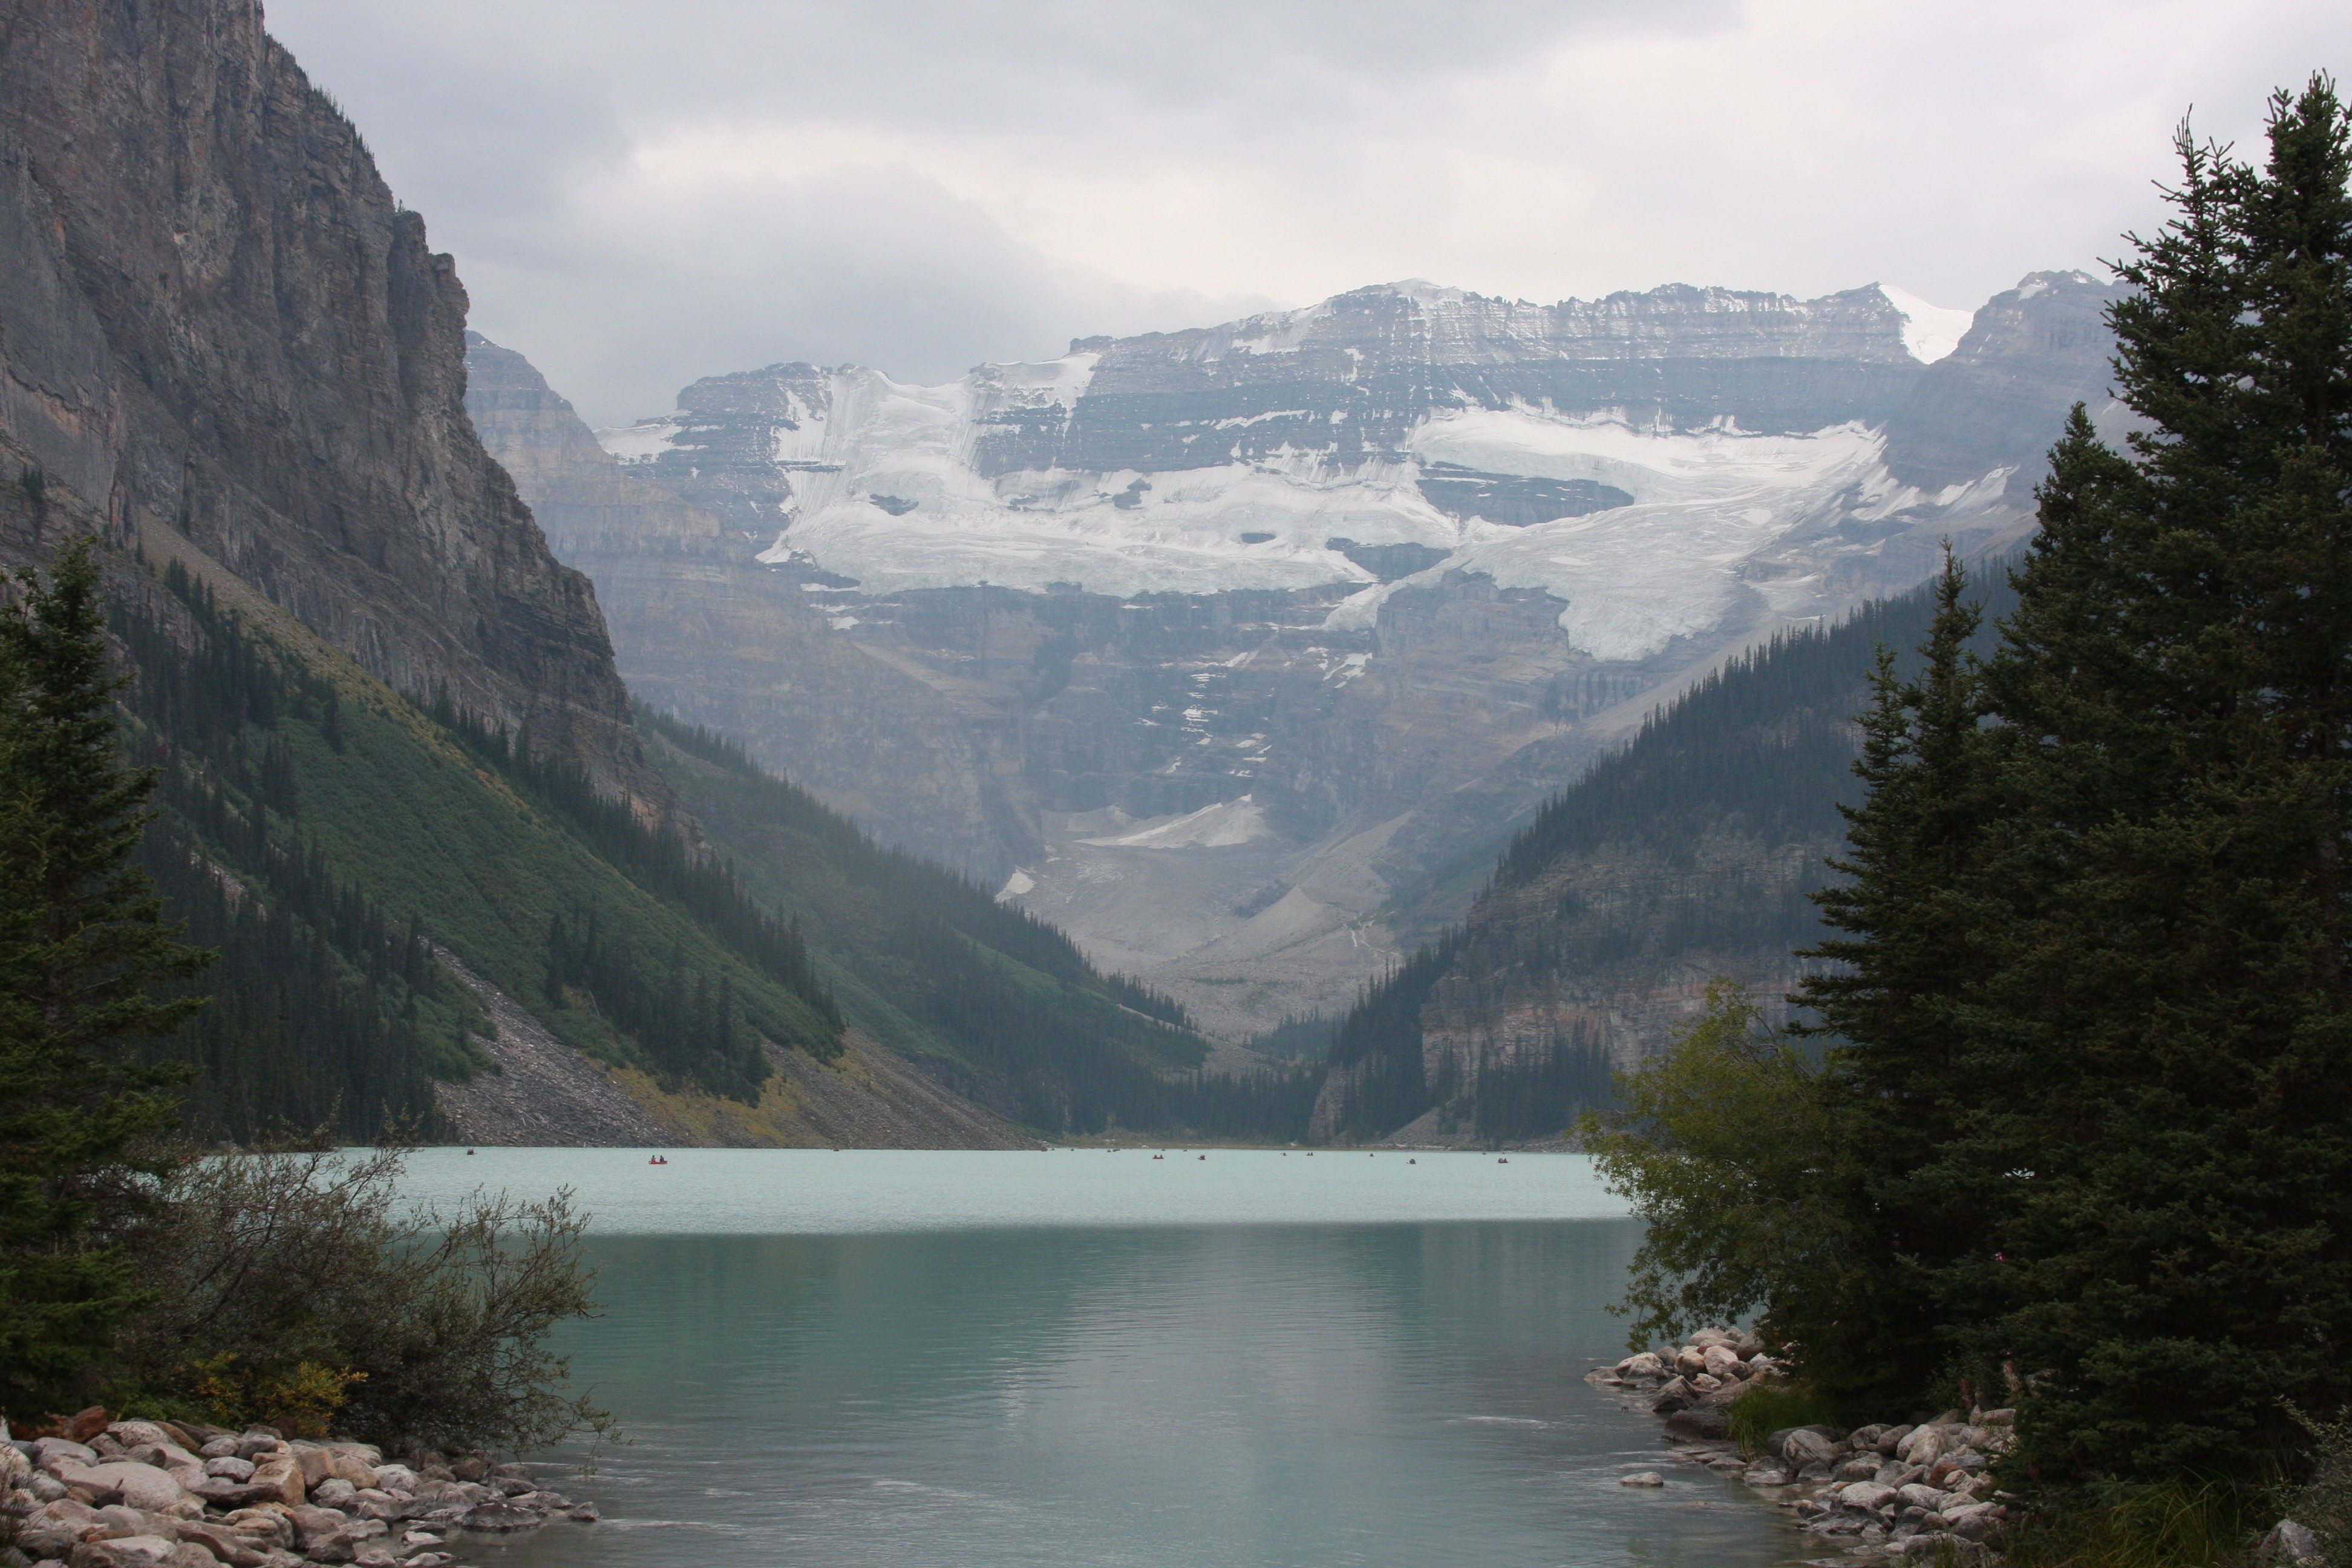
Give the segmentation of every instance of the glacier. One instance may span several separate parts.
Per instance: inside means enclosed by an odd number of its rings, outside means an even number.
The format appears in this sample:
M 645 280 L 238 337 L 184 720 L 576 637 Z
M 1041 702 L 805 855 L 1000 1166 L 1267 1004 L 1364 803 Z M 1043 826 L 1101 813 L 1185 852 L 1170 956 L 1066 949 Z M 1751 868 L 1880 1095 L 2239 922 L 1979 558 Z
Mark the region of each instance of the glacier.
M 945 385 L 906 384 L 867 367 L 778 367 L 767 458 L 777 484 L 763 562 L 811 563 L 871 595 L 979 585 L 1125 595 L 1348 587 L 1331 627 L 1368 626 L 1394 591 L 1449 571 L 1486 574 L 1500 586 L 1541 589 L 1564 602 L 1559 623 L 1575 646 L 1601 659 L 1641 659 L 1722 623 L 1737 598 L 1744 565 L 1759 552 L 1824 519 L 1982 531 L 2008 490 L 2003 468 L 1931 493 L 1903 482 L 1887 468 L 1885 428 L 1850 418 L 1809 430 L 1749 430 L 1729 411 L 1689 429 L 1657 410 L 1570 407 L 1514 393 L 1483 404 L 1433 396 L 1377 450 L 1299 440 L 1298 426 L 1337 430 L 1353 415 L 1301 367 L 1310 396 L 1230 413 L 1215 407 L 1135 426 L 1182 447 L 1183 467 L 1007 467 L 984 460 L 1009 422 L 1068 423 L 1095 385 L 1105 351 L 1083 347 L 1049 363 L 986 365 Z M 1518 524 L 1446 511 L 1428 499 L 1428 480 L 1465 470 L 1483 479 L 1583 480 L 1622 497 L 1616 506 Z M 1537 358 L 1560 351 L 1516 308 L 1418 283 L 1388 286 L 1392 299 L 1440 320 L 1425 331 L 1431 344 L 1486 337 Z M 1193 365 L 1250 360 L 1252 373 L 1310 352 L 1337 312 L 1327 301 L 1216 329 L 1189 352 Z M 1881 359 L 1926 365 L 1950 356 L 1971 313 L 1939 310 L 1902 290 L 1874 286 L 1862 292 L 1883 309 Z M 692 458 L 704 422 L 687 410 L 597 436 L 623 465 L 658 476 L 666 455 Z M 1385 581 L 1348 552 L 1402 544 L 1431 552 L 1418 571 Z M 1774 595 L 1790 614 L 1819 613 L 1805 583 L 1780 582 Z M 1619 360 L 1645 337 L 1622 310 L 1605 336 Z M 1351 344 L 1339 379 L 1365 382 L 1375 366 Z M 1272 425 L 1284 427 L 1277 443 L 1253 446 L 1244 438 Z
M 2051 271 L 1962 313 L 1878 284 L 1815 298 L 1680 285 L 1541 306 L 1408 280 L 1188 331 L 1076 340 L 1057 357 L 983 364 L 940 385 L 898 381 L 877 368 L 785 363 L 706 377 L 682 389 L 672 413 L 580 440 L 603 471 L 555 486 L 572 448 L 507 452 L 559 552 L 593 574 L 625 675 L 646 700 L 727 733 L 893 844 L 962 868 L 982 887 L 1065 926 L 1097 961 L 1176 994 L 1213 1032 L 1238 1039 L 1290 1014 L 1333 1009 L 1454 914 L 1497 839 L 1673 694 L 1758 641 L 1911 586 L 1933 569 L 1943 542 L 1981 556 L 2031 530 L 2031 480 L 2075 400 L 2105 415 L 2110 284 Z M 634 481 L 651 499 L 639 524 L 612 499 Z

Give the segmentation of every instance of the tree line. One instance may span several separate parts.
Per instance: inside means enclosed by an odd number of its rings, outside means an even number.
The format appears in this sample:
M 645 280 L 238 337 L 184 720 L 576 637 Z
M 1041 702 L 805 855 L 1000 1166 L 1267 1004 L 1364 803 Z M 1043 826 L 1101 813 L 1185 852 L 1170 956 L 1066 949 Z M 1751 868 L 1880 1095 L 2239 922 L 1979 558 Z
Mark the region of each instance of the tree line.
M 173 573 L 165 585 L 214 635 L 187 658 L 150 617 L 115 616 L 136 673 L 118 674 L 109 646 L 107 596 L 93 541 L 81 535 L 57 553 L 48 571 L 0 575 L 0 1415 L 18 1435 L 58 1432 L 67 1413 L 96 1405 L 121 1415 L 359 1436 L 400 1452 L 435 1445 L 539 1447 L 611 1417 L 566 1388 L 567 1364 L 546 1342 L 559 1321 L 593 1314 L 583 1216 L 562 1196 L 537 1205 L 476 1194 L 443 1210 L 414 1211 L 400 1199 L 400 1147 L 352 1158 L 284 1146 L 226 1158 L 187 1135 L 418 1128 L 432 1113 L 418 1003 L 444 986 L 419 921 L 393 922 L 309 850 L 269 831 L 295 809 L 267 760 L 223 794 L 220 775 L 299 699 L 319 698 L 241 651 L 212 599 Z M 203 803 L 247 825 L 248 862 L 233 872 L 150 804 L 168 769 L 196 776 Z
M 639 702 L 635 710 L 638 723 L 684 752 L 721 768 L 746 790 L 764 828 L 798 834 L 835 858 L 856 861 L 858 883 L 877 904 L 922 909 L 992 950 L 1043 974 L 1109 996 L 1124 1006 L 1181 1031 L 1193 1027 L 1190 1016 L 1176 1000 L 1127 975 L 1097 972 L 1064 931 L 1027 910 L 998 901 L 987 889 L 962 875 L 879 844 L 855 822 L 825 806 L 807 791 L 759 767 L 739 742 Z M 854 938 L 836 944 L 845 949 L 859 945 Z
M 1639 1334 L 1755 1312 L 1839 1408 L 1884 1415 L 1957 1399 L 2019 1408 L 2009 1482 L 2021 1489 L 2189 1477 L 2252 1484 L 2306 1464 L 2315 1426 L 2352 1402 L 2352 1234 L 2344 1195 L 2352 1190 L 2352 120 L 2328 80 L 2273 99 L 2262 164 L 2181 132 L 2170 219 L 2116 266 L 2132 292 L 2114 307 L 2116 394 L 2140 422 L 2117 449 L 2076 408 L 2038 490 L 2041 522 L 1990 640 L 1960 566 L 1948 560 L 1916 662 L 1880 658 L 1836 880 L 1816 896 L 1828 928 L 1793 1030 L 1775 1035 L 1729 990 L 1668 1058 L 1622 1079 L 1626 1106 L 1589 1124 L 1606 1169 L 1653 1221 L 1630 1295 Z
M 625 870 L 632 880 L 677 904 L 739 956 L 812 1005 L 835 1039 L 818 1043 L 817 1055 L 836 1043 L 842 1022 L 836 1002 L 816 976 L 797 921 L 763 907 L 744 889 L 731 863 L 692 844 L 675 827 L 647 826 L 627 795 L 604 795 L 576 759 L 535 746 L 527 722 L 512 732 L 454 704 L 445 684 L 431 707 L 431 717 L 474 752 L 551 810 L 600 857 Z
M 183 1103 L 190 1131 L 239 1141 L 315 1129 L 364 1142 L 397 1126 L 427 1135 L 438 1126 L 431 1081 L 466 1079 L 489 1063 L 470 1039 L 488 1027 L 478 1004 L 434 961 L 422 921 L 395 915 L 334 869 L 300 826 L 302 805 L 287 725 L 308 722 L 331 749 L 342 746 L 340 700 L 331 682 L 270 654 L 175 560 L 162 573 L 162 586 L 181 614 L 177 633 L 158 605 L 131 592 L 111 597 L 108 630 L 129 657 L 119 708 L 124 758 L 156 784 L 157 820 L 140 843 L 135 860 L 192 942 L 217 955 L 205 970 L 165 985 L 164 993 L 210 1001 L 183 1029 L 145 1047 L 154 1055 L 201 1068 Z

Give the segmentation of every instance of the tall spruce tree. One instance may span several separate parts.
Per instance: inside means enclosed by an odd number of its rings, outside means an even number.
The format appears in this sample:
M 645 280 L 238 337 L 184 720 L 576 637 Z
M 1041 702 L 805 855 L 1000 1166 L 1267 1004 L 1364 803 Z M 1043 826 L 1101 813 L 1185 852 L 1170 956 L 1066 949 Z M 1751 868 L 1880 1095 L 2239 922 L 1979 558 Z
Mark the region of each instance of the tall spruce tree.
M 1954 886 L 1973 958 L 1950 1016 L 1963 1042 L 1951 1131 L 1909 1184 L 1979 1217 L 1982 1241 L 1927 1269 L 1922 1284 L 1973 1363 L 2025 1374 L 2020 1456 L 2045 1476 L 2253 1473 L 2300 1436 L 2280 1401 L 2332 1412 L 2352 1398 L 2352 997 L 2344 863 L 2352 809 L 2352 125 L 2329 80 L 2272 105 L 2267 166 L 2257 170 L 2182 132 L 2175 218 L 2118 270 L 2137 292 L 2116 309 L 2117 393 L 2149 426 L 2121 455 L 2104 447 L 2078 408 L 2041 490 L 2042 530 L 2016 581 L 2021 603 L 1985 672 L 1987 826 Z
M 178 942 L 133 856 L 146 825 L 153 773 L 124 767 L 118 754 L 113 698 L 121 683 L 109 666 L 99 568 L 86 538 L 60 551 L 46 585 L 31 572 L 15 580 L 16 602 L 0 613 L 0 1411 L 18 1419 L 73 1406 L 90 1394 L 115 1330 L 142 1298 L 110 1241 L 110 1227 L 137 1204 L 136 1175 L 162 1159 L 142 1146 L 173 1125 L 182 1068 L 141 1064 L 136 1043 L 173 1032 L 199 1002 L 155 1000 L 152 984 L 197 973 L 210 955 Z
M 1822 1167 L 1844 1254 L 1838 1291 L 1796 1290 L 1776 1305 L 1773 1326 L 1803 1345 L 1810 1375 L 1831 1394 L 1862 1408 L 1902 1407 L 1931 1383 L 1953 1352 L 1949 1335 L 1934 1314 L 1921 1311 L 1927 1273 L 1969 1253 L 1981 1240 L 1976 1211 L 1954 1202 L 1945 1180 L 1923 1175 L 1934 1169 L 1968 1089 L 1958 1012 L 1965 979 L 1983 968 L 1969 934 L 1976 925 L 1968 878 L 1985 824 L 1981 680 L 1968 647 L 1982 614 L 1967 597 L 1967 576 L 1948 548 L 1919 676 L 1898 679 L 1894 653 L 1882 647 L 1854 772 L 1866 785 L 1863 804 L 1845 808 L 1848 854 L 1830 863 L 1844 879 L 1813 895 L 1827 924 L 1842 933 L 1800 953 L 1830 965 L 1808 977 L 1793 999 L 1819 1019 L 1796 1030 L 1825 1037 L 1829 1047 L 1820 1091 L 1835 1133 Z

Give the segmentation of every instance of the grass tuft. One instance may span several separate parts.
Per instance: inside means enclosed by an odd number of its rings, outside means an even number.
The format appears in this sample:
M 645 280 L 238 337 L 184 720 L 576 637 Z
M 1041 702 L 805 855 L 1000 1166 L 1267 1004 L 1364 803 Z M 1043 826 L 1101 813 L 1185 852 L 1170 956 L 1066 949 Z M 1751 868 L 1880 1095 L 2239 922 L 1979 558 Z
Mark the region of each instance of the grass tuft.
M 2157 1482 L 2108 1484 L 2053 1502 L 2018 1525 L 2006 1552 L 2006 1568 L 2238 1568 L 2252 1563 L 2252 1545 L 2266 1524 L 2261 1492 L 2224 1482 L 2176 1479 Z
M 1835 1408 L 1827 1395 L 1805 1383 L 1752 1382 L 1728 1408 L 1730 1432 L 1747 1458 L 1753 1459 L 1764 1451 L 1765 1440 L 1772 1432 L 1790 1427 L 1818 1425 L 1837 1425 Z

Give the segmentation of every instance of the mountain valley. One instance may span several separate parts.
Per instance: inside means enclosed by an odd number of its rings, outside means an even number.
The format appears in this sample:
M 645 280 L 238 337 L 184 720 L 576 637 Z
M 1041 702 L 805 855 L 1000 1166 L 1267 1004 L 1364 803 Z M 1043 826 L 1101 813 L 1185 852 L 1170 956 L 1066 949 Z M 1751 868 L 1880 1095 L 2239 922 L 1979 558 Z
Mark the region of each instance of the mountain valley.
M 892 843 L 961 868 L 1069 931 L 1100 964 L 1150 978 L 1216 1036 L 1243 1041 L 1294 1016 L 1337 1015 L 1412 947 L 1462 914 L 1500 842 L 1654 708 L 1732 655 L 1787 628 L 1822 626 L 1923 578 L 1945 538 L 1965 552 L 2000 548 L 2030 526 L 2032 477 L 2068 405 L 2083 398 L 2105 417 L 2106 288 L 2080 274 L 2035 274 L 1965 319 L 1874 286 L 1812 300 L 1681 287 L 1539 308 L 1416 283 L 1361 289 L 1306 309 L 1184 333 L 1079 341 L 1057 362 L 983 366 L 947 386 L 906 386 L 869 369 L 784 364 L 696 382 L 672 414 L 593 437 L 520 355 L 475 337 L 467 402 L 487 445 L 516 475 L 559 556 L 596 579 L 624 675 L 650 701 L 722 732 Z
M 1843 765 L 1844 675 L 1785 712 L 1718 724 L 1714 683 L 1855 647 L 1951 544 L 1979 560 L 2023 537 L 2042 452 L 2076 400 L 2108 426 L 2106 286 L 2081 273 L 2036 273 L 1969 313 L 1875 285 L 1815 299 L 1677 285 L 1544 307 L 1408 281 L 1192 331 L 1074 340 L 1066 355 L 919 386 L 864 367 L 783 363 L 698 380 L 664 416 L 593 432 L 521 353 L 468 331 L 457 269 L 383 184 L 359 133 L 237 0 L 158 13 L 123 0 L 78 0 L 0 53 L 0 247 L 11 289 L 0 333 L 0 560 L 24 569 L 80 534 L 99 541 L 126 669 L 129 745 L 163 781 L 148 859 L 173 910 L 221 952 L 220 1008 L 182 1045 L 211 1068 L 193 1117 L 227 1136 L 300 1125 L 365 1138 L 403 1123 L 482 1138 L 1001 1143 L 1043 1133 L 1177 1126 L 1262 1136 L 1520 1136 L 1664 1039 L 1714 973 L 1773 994 L 1832 824 L 1759 826 L 1737 802 L 1559 833 L 1661 744 L 1812 793 Z M 1583 856 L 1489 880 L 1499 851 L 1528 831 Z
M 0 567 L 52 573 L 77 542 L 94 552 L 121 671 L 123 746 L 159 784 L 141 857 L 171 916 L 218 958 L 194 987 L 212 1002 L 165 1049 L 202 1069 L 186 1106 L 190 1130 L 208 1138 L 478 1138 L 485 1141 L 1034 1146 L 1034 1130 L 1183 1120 L 1204 1045 L 1165 997 L 1092 969 L 1061 935 L 952 874 L 875 847 L 856 826 L 697 731 L 635 707 L 615 668 L 594 585 L 556 559 L 507 469 L 484 451 L 466 406 L 465 291 L 417 216 L 396 203 L 357 131 L 266 31 L 251 0 L 157 8 L 124 0 L 66 0 L 0 41 Z M 791 863 L 756 866 L 730 838 Z

